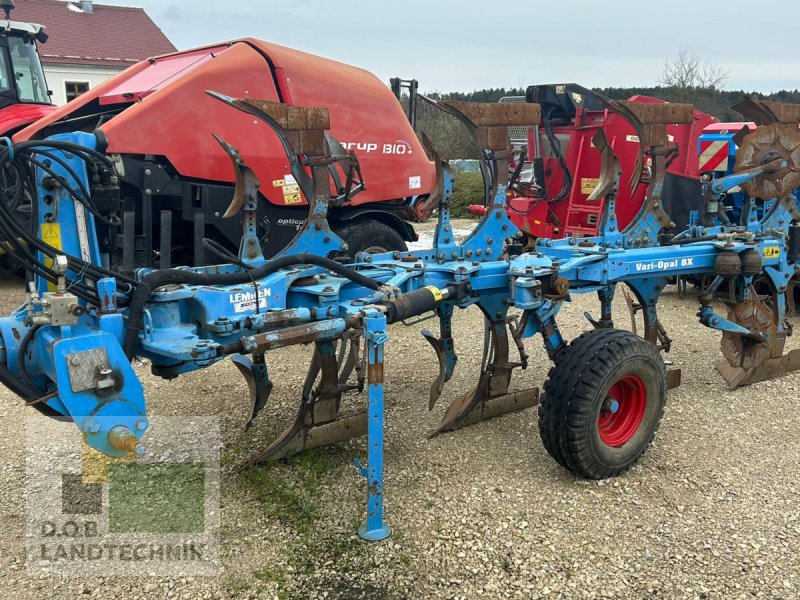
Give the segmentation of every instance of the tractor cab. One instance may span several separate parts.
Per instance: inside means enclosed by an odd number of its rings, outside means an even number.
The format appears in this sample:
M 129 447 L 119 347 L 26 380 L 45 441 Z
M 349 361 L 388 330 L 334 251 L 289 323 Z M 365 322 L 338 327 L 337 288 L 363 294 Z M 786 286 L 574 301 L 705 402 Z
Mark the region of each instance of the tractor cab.
M 15 104 L 31 104 L 52 106 L 52 101 L 37 48 L 36 42 L 45 43 L 48 37 L 43 25 L 12 21 L 10 13 L 14 6 L 13 1 L 5 0 L 0 3 L 0 9 L 5 10 L 5 18 L 0 20 L 0 110 Z
M 36 40 L 46 39 L 43 26 L 4 20 L 0 22 L 0 49 L 0 108 L 17 103 L 26 103 L 51 105 L 52 103 L 36 45 Z

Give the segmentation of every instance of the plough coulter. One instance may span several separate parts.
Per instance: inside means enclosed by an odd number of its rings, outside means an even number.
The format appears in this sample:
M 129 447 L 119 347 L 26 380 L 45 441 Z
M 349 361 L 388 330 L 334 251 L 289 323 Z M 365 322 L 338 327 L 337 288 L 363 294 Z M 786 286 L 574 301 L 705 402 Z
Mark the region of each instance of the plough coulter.
M 149 359 L 154 375 L 172 379 L 231 357 L 250 385 L 250 420 L 269 411 L 272 380 L 267 358 L 271 349 L 313 343 L 314 351 L 295 420 L 263 453 L 247 462 L 254 463 L 367 434 L 367 512 L 359 535 L 375 541 L 391 534 L 383 515 L 383 362 L 390 326 L 435 312 L 440 330 L 423 334 L 437 356 L 440 371 L 430 387 L 431 410 L 457 365 L 451 321 L 455 310 L 476 306 L 485 317 L 485 352 L 475 388 L 452 402 L 431 436 L 538 404 L 541 438 L 550 456 L 581 478 L 615 477 L 639 460 L 659 426 L 668 388 L 679 384 L 680 372 L 666 369 L 661 353 L 673 343 L 657 316 L 658 299 L 672 277 L 691 277 L 697 287 L 699 322 L 722 333 L 721 373 L 731 388 L 798 369 L 799 351 L 783 353 L 800 249 L 800 228 L 793 190 L 800 185 L 800 107 L 753 101 L 760 126 L 742 136 L 736 174 L 703 183 L 703 210 L 694 215 L 689 229 L 665 241 L 658 235 L 672 224 L 661 205 L 666 158 L 671 152 L 665 126 L 692 120 L 691 105 L 618 103 L 633 124 L 652 166 L 647 197 L 638 215 L 620 231 L 614 203 L 621 184 L 614 151 L 600 129 L 592 142 L 602 154 L 602 175 L 591 197 L 605 200 L 599 236 L 539 241 L 526 252 L 506 212 L 509 146 L 506 128 L 539 123 L 538 104 L 479 104 L 445 101 L 437 105 L 467 125 L 484 151 L 491 193 L 485 214 L 469 237 L 457 243 L 448 214 L 453 182 L 445 165 L 436 156 L 438 223 L 430 250 L 358 255 L 347 262 L 345 242 L 330 228 L 326 215 L 356 187 L 365 187 L 356 158 L 329 134 L 329 114 L 325 107 L 305 108 L 208 92 L 217 101 L 265 126 L 255 130 L 280 139 L 291 175 L 309 199 L 308 216 L 294 238 L 278 255 L 265 260 L 256 231 L 257 176 L 237 149 L 219 137 L 219 161 L 231 161 L 237 185 L 225 217 L 242 220 L 240 250 L 224 264 L 200 267 L 112 269 L 104 240 L 121 224 L 118 161 L 104 152 L 101 138 L 87 132 L 58 133 L 48 139 L 1 146 L 0 163 L 21 175 L 18 194 L 32 194 L 34 231 L 21 227 L 0 202 L 3 248 L 25 264 L 30 274 L 29 300 L 0 323 L 0 380 L 28 404 L 46 414 L 71 418 L 88 445 L 110 456 L 145 453 L 148 419 L 142 385 L 130 363 L 136 356 Z M 529 364 L 523 340 L 539 335 L 553 363 L 541 397 L 538 389 L 511 391 L 512 372 Z M 593 328 L 568 343 L 555 320 L 564 302 L 576 293 L 597 293 L 600 302 L 597 318 L 587 315 Z M 614 328 L 611 307 L 619 283 L 632 292 L 631 309 L 644 315 L 641 335 Z M 734 187 L 749 194 L 739 223 L 731 223 L 721 199 Z M 339 412 L 343 393 L 366 390 L 366 409 L 346 417 Z M 717 314 L 711 304 L 716 297 L 727 302 L 727 315 Z M 332 170 L 345 174 L 336 190 L 331 188 Z

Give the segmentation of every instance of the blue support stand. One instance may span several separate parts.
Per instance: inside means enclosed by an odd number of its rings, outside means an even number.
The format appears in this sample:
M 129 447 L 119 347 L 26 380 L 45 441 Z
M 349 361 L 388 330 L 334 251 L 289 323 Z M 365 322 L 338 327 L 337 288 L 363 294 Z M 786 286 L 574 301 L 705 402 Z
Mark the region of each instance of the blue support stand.
M 361 469 L 362 475 L 366 477 L 368 496 L 366 521 L 358 528 L 358 533 L 361 538 L 370 541 L 381 541 L 391 536 L 391 528 L 383 521 L 383 465 L 384 409 L 383 360 L 384 344 L 387 339 L 385 314 L 375 311 L 369 310 L 363 320 L 364 326 L 364 336 L 367 343 L 368 361 L 367 378 L 368 390 L 368 439 L 367 466 Z

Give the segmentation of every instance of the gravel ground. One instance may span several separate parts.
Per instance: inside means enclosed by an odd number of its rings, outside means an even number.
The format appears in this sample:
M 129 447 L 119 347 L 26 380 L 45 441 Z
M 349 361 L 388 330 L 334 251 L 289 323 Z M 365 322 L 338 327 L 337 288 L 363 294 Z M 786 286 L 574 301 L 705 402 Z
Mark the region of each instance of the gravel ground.
M 675 344 L 669 358 L 683 370 L 683 386 L 671 392 L 659 435 L 640 463 L 624 476 L 604 483 L 577 480 L 548 457 L 538 438 L 536 410 L 524 411 L 429 440 L 425 434 L 437 424 L 448 402 L 477 381 L 482 326 L 477 310 L 459 312 L 454 322 L 460 365 L 432 414 L 427 411 L 427 393 L 436 370 L 434 357 L 419 333 L 423 325 L 393 328 L 387 354 L 386 510 L 395 535 L 385 543 L 360 543 L 353 531 L 363 515 L 365 488 L 351 461 L 364 453 L 364 440 L 354 440 L 239 474 L 224 470 L 222 484 L 222 575 L 211 578 L 50 578 L 25 573 L 24 445 L 26 409 L 7 390 L 0 390 L 0 453 L 0 595 L 4 598 L 354 598 L 800 598 L 800 510 L 797 505 L 800 411 L 796 411 L 800 374 L 728 392 L 712 366 L 718 355 L 719 336 L 695 322 L 696 303 L 667 290 L 659 314 Z M 243 418 L 248 390 L 234 367 L 227 363 L 172 381 L 159 381 L 140 368 L 151 413 L 158 415 L 220 415 L 226 440 L 236 439 Z M 270 355 L 275 391 L 254 432 L 244 441 L 242 453 L 267 439 L 292 419 L 303 374 L 296 366 L 309 350 L 297 348 Z M 549 365 L 540 341 L 527 341 L 532 367 L 515 375 L 512 385 L 519 389 L 542 385 Z M 560 323 L 565 336 L 574 337 L 586 328 L 583 310 L 597 311 L 594 297 L 586 296 L 563 308 Z M 19 283 L 0 282 L 0 314 L 6 314 L 22 300 Z M 618 324 L 629 323 L 618 305 Z M 797 338 L 790 338 L 787 347 L 797 347 Z M 469 221 L 455 224 L 468 231 Z

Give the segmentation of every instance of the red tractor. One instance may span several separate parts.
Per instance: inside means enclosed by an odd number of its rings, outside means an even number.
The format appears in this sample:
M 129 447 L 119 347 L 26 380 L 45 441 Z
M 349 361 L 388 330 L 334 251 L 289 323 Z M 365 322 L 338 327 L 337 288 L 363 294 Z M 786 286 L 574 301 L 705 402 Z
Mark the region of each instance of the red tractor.
M 9 136 L 55 110 L 50 95 L 35 42 L 45 43 L 48 37 L 42 25 L 12 21 L 9 13 L 14 7 L 14 0 L 2 0 L 0 6 L 5 13 L 5 18 L 0 20 L 0 136 Z
M 0 137 L 9 137 L 56 109 L 52 102 L 37 49 L 36 44 L 46 42 L 47 36 L 42 25 L 12 21 L 10 14 L 14 6 L 13 0 L 3 0 L 0 4 L 0 10 L 4 11 L 6 17 L 0 20 Z M 2 200 L 7 203 L 20 222 L 27 222 L 29 218 L 29 203 L 12 201 L 18 182 L 10 179 L 10 173 L 0 171 L 0 183 L 3 195 Z M 14 261 L 0 249 L 0 271 L 14 271 L 17 267 Z
M 138 63 L 21 132 L 16 140 L 39 139 L 64 131 L 84 130 L 95 134 L 100 150 L 117 158 L 125 210 L 136 217 L 135 224 L 126 218 L 125 231 L 109 230 L 104 243 L 115 248 L 128 244 L 134 248 L 125 267 L 148 266 L 169 260 L 175 264 L 207 264 L 219 262 L 219 253 L 238 249 L 242 226 L 237 219 L 224 219 L 235 181 L 233 168 L 214 135 L 234 146 L 260 182 L 258 225 L 264 253 L 269 257 L 283 249 L 306 219 L 308 188 L 293 176 L 278 137 L 258 120 L 229 108 L 205 93 L 210 90 L 234 97 L 272 101 L 292 105 L 330 108 L 331 134 L 341 145 L 337 151 L 354 151 L 360 163 L 360 173 L 345 173 L 334 167 L 329 173 L 341 200 L 328 214 L 333 230 L 344 239 L 352 256 L 359 251 L 406 250 L 406 242 L 417 239 L 413 228 L 403 217 L 416 199 L 427 196 L 435 187 L 435 172 L 393 92 L 372 74 L 359 68 L 259 40 L 246 39 L 161 56 Z

